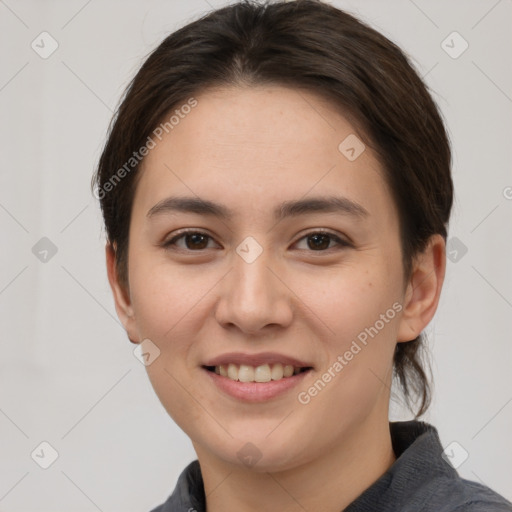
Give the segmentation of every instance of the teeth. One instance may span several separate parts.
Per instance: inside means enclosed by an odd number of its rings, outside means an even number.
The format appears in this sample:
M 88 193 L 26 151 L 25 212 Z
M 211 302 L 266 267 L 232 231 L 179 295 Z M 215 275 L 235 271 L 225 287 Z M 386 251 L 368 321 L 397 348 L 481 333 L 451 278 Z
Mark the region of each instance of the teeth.
M 254 367 L 249 366 L 245 365 L 240 365 L 238 373 L 238 380 L 242 382 L 253 382 L 254 380 L 254 374 L 255 372 Z
M 278 380 L 282 378 L 283 378 L 284 374 L 283 364 L 276 364 L 272 366 L 271 375 L 271 379 L 274 380 Z
M 227 373 L 228 378 L 229 378 L 232 380 L 238 380 L 238 375 L 239 371 L 237 366 L 234 364 L 229 364 L 228 366 Z
M 216 366 L 214 370 L 216 374 L 226 377 L 232 380 L 243 382 L 269 382 L 293 376 L 301 372 L 301 368 L 290 365 L 283 365 L 279 363 L 271 365 L 265 364 L 255 367 L 247 365 L 238 365 L 231 363 L 227 365 Z
M 294 373 L 294 367 L 290 365 L 286 365 L 285 367 L 284 365 L 284 377 L 291 377 Z M 300 372 L 300 369 L 299 370 Z
M 267 382 L 271 381 L 271 373 L 270 366 L 267 364 L 259 366 L 254 369 L 254 380 L 257 382 Z

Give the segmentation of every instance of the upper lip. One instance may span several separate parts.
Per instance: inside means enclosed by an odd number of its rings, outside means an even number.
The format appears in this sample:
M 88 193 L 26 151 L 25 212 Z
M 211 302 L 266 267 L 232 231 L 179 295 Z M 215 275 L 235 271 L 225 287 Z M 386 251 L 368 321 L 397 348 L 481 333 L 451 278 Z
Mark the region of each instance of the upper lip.
M 239 365 L 246 365 L 256 367 L 266 364 L 275 364 L 280 363 L 284 365 L 291 365 L 295 367 L 312 367 L 312 365 L 293 357 L 273 352 L 264 352 L 256 354 L 250 354 L 236 352 L 219 355 L 204 362 L 204 366 L 214 366 L 227 365 L 231 363 Z

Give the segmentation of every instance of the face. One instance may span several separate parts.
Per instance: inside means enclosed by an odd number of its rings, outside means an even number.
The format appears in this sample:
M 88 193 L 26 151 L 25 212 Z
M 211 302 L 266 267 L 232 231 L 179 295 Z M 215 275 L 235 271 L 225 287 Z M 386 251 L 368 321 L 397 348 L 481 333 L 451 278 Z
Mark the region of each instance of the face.
M 407 287 L 404 283 L 397 212 L 377 157 L 367 145 L 364 151 L 354 126 L 330 104 L 309 92 L 274 86 L 210 90 L 196 97 L 198 103 L 145 157 L 133 204 L 128 257 L 129 291 L 116 304 L 132 341 L 151 340 L 161 353 L 146 369 L 153 386 L 166 410 L 192 440 L 196 449 L 226 462 L 241 465 L 253 454 L 261 471 L 291 468 L 325 454 L 387 419 L 393 353 L 403 325 L 403 304 Z

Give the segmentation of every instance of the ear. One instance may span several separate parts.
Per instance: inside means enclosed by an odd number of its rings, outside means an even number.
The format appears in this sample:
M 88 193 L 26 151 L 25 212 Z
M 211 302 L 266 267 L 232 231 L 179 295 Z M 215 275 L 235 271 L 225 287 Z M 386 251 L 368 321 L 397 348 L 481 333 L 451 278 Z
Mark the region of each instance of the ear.
M 107 241 L 106 248 L 106 261 L 108 278 L 113 295 L 117 314 L 126 331 L 131 342 L 136 344 L 140 342 L 137 333 L 136 324 L 129 291 L 126 286 L 119 281 L 116 265 L 116 255 L 115 248 Z
M 437 308 L 444 279 L 446 267 L 446 250 L 444 238 L 437 233 L 431 237 L 424 251 L 414 258 L 412 271 L 405 293 L 404 306 L 399 328 L 397 342 L 403 342 L 413 340 L 419 335 L 432 319 Z

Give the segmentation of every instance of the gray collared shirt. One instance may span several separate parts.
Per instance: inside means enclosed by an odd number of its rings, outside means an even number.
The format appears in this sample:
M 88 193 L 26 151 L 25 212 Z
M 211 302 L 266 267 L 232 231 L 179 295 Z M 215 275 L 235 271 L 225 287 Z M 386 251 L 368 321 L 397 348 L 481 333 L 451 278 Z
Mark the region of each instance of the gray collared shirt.
M 462 479 L 451 465 L 442 458 L 443 449 L 436 429 L 431 425 L 418 421 L 390 422 L 390 430 L 394 452 L 397 458 L 388 471 L 384 474 L 348 506 L 343 512 L 512 512 L 512 504 L 489 488 L 478 483 Z M 197 460 L 187 466 L 180 476 L 172 494 L 165 503 L 155 508 L 150 512 L 206 512 L 204 488 L 199 464 Z

